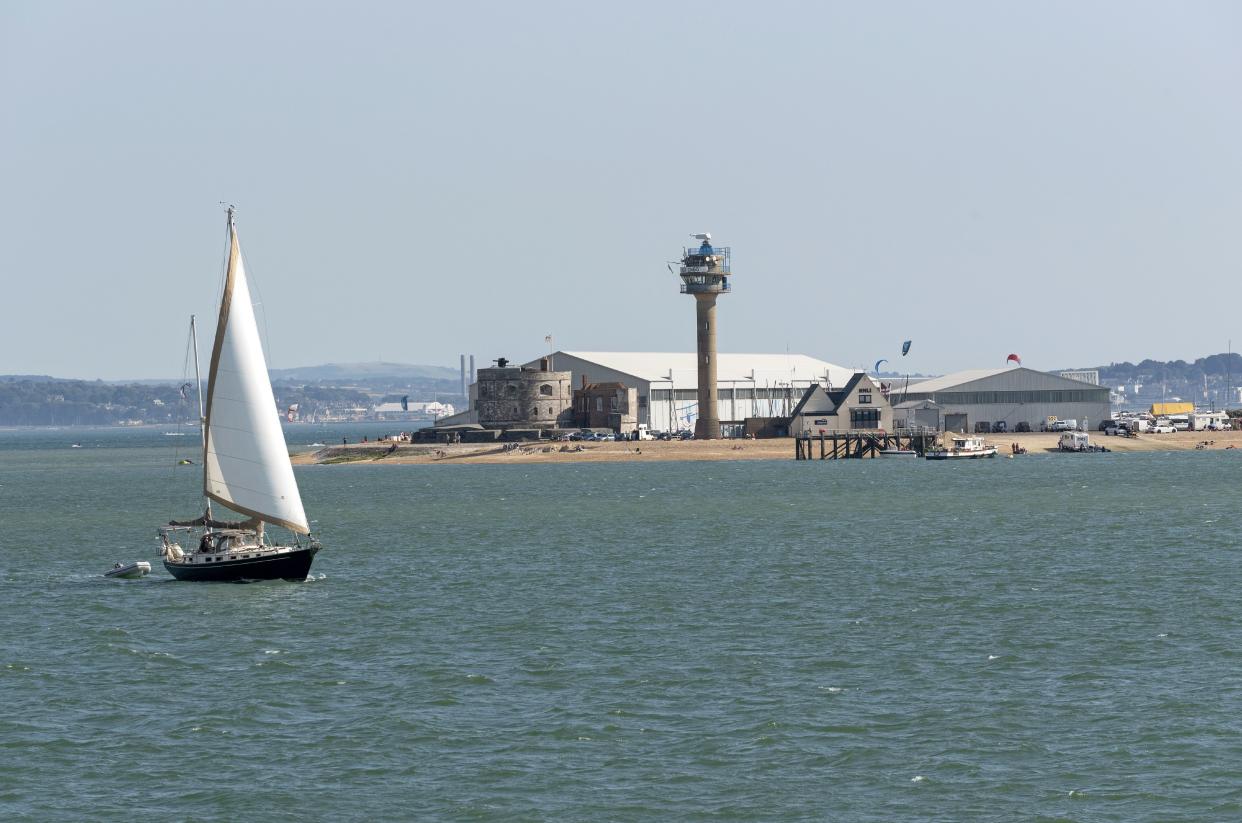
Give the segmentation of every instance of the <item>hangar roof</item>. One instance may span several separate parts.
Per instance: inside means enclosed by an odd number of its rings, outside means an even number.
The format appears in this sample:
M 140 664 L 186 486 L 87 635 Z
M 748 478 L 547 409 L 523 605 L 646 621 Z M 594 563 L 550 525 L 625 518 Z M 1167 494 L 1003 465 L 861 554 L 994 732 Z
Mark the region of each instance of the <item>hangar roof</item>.
M 856 370 L 800 354 L 747 354 L 717 353 L 717 378 L 719 382 L 753 381 L 760 386 L 793 382 L 806 383 L 823 379 L 826 372 L 834 387 L 845 386 Z M 671 369 L 674 382 L 680 388 L 697 384 L 697 355 L 693 352 L 612 352 L 564 351 L 553 354 L 554 367 L 559 366 L 555 359 L 560 355 L 566 355 L 632 376 L 647 382 L 667 381 Z
M 1024 367 L 1004 367 L 1000 368 L 966 370 L 917 382 L 910 385 L 909 395 L 928 395 L 939 392 L 967 390 L 1017 390 L 1040 389 L 1071 390 L 1106 390 L 1101 387 Z

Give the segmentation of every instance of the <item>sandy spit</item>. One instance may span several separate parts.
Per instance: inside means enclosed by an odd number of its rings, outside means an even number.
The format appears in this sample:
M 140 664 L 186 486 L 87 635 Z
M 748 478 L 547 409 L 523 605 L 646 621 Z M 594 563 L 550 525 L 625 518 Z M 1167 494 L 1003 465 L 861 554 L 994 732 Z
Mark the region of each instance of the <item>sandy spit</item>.
M 586 462 L 769 460 L 794 460 L 794 441 L 786 438 L 765 440 L 670 441 L 583 443 L 545 443 L 523 444 L 517 449 L 506 450 L 502 445 L 465 444 L 440 446 L 402 443 L 394 452 L 386 442 L 334 446 L 293 455 L 293 464 L 431 464 L 581 463 Z M 1203 444 L 1203 451 L 1227 450 L 1231 445 L 1242 451 L 1242 431 L 1230 432 L 1185 432 L 1157 435 L 1144 434 L 1134 438 L 1112 437 L 1096 432 L 1090 433 L 1092 442 L 1116 452 L 1164 452 L 1192 450 Z M 1002 455 L 1010 453 L 1012 443 L 1018 443 L 1032 453 L 1055 451 L 1059 435 L 1051 433 L 988 435 L 986 440 L 999 448 Z

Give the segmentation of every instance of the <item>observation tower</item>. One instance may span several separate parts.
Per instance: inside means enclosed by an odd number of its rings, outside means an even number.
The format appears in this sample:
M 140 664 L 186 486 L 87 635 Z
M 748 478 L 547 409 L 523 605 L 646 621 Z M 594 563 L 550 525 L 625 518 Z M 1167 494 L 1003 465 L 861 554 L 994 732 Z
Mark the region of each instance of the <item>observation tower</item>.
M 712 247 L 710 232 L 692 235 L 701 244 L 696 248 L 684 248 L 680 267 L 681 293 L 693 295 L 696 301 L 696 316 L 698 395 L 698 414 L 694 434 L 698 439 L 717 439 L 722 436 L 717 403 L 717 383 L 716 302 L 720 294 L 730 292 L 731 260 L 729 247 Z

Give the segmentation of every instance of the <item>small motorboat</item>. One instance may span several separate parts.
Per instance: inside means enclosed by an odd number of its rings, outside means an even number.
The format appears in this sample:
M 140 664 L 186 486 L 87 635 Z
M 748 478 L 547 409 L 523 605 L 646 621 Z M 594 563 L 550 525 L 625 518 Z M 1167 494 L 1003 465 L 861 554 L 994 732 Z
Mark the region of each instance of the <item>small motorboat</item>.
M 121 579 L 139 579 L 150 573 L 151 569 L 151 564 L 146 561 L 136 561 L 136 562 L 125 564 L 118 562 L 109 570 L 105 574 L 106 577 Z
M 969 459 L 986 458 L 996 457 L 997 452 L 996 447 L 985 444 L 982 438 L 975 437 L 953 436 L 951 440 L 952 446 L 948 448 L 927 452 L 925 456 L 927 460 Z

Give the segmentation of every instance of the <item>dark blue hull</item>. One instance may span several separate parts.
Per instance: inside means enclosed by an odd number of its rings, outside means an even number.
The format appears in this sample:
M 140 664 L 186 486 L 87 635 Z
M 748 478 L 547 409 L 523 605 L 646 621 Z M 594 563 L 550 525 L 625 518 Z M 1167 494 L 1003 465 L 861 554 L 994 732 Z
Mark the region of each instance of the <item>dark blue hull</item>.
M 270 580 L 281 579 L 293 581 L 301 581 L 306 579 L 318 547 L 297 549 L 291 552 L 268 557 L 231 560 L 208 564 L 189 564 L 164 561 L 165 568 L 178 580 L 201 582 L 235 582 L 245 580 Z

